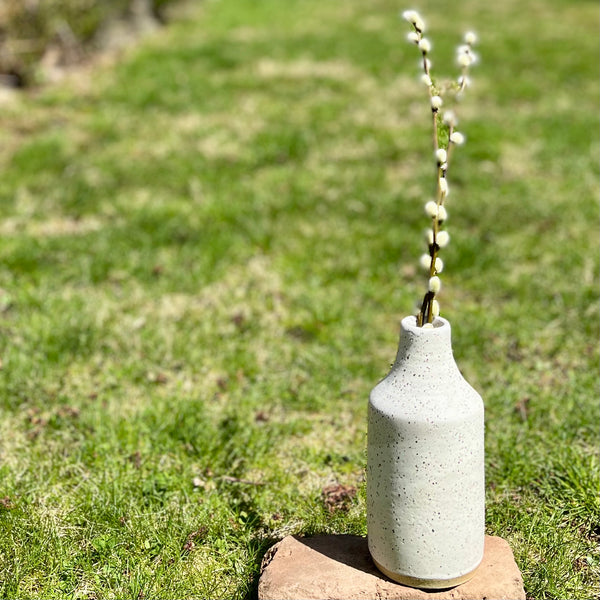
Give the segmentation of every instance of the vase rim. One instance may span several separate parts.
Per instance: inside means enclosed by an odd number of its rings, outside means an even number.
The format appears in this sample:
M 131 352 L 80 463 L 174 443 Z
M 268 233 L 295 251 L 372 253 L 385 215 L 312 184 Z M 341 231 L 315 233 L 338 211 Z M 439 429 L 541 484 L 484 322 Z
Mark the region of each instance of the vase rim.
M 439 316 L 434 319 L 433 324 L 433 328 L 425 328 L 417 326 L 415 315 L 410 315 L 403 318 L 401 322 L 402 328 L 415 334 L 423 335 L 427 335 L 439 330 L 442 329 L 450 328 L 450 324 L 449 321 Z

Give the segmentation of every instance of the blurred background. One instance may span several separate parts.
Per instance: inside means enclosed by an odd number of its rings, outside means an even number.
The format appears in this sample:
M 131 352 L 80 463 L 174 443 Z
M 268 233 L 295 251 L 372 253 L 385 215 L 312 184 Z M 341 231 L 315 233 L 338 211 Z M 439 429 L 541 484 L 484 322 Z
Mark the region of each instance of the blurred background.
M 21 87 L 50 78 L 57 69 L 75 65 L 94 52 L 101 52 L 128 44 L 143 32 L 151 30 L 167 20 L 170 10 L 177 0 L 3 0 L 0 4 L 0 83 L 8 86 Z
M 397 17 L 405 8 L 419 9 L 428 25 L 434 78 L 456 78 L 455 49 L 469 28 L 480 35 L 471 86 L 456 110 L 466 141 L 452 156 L 441 310 L 452 324 L 454 355 L 463 374 L 484 398 L 486 414 L 487 533 L 504 537 L 512 547 L 530 599 L 594 598 L 600 595 L 598 421 L 600 255 L 598 251 L 599 148 L 598 7 L 596 0 L 421 0 L 411 7 L 393 0 L 222 0 L 188 1 L 0 0 L 0 71 L 7 88 L 0 101 L 0 598 L 254 598 L 262 558 L 269 546 L 287 534 L 366 534 L 364 496 L 366 405 L 370 389 L 385 375 L 396 353 L 399 322 L 422 298 L 427 280 L 418 263 L 429 221 L 422 209 L 435 185 L 427 91 L 420 80 L 418 50 L 406 41 L 409 25 Z

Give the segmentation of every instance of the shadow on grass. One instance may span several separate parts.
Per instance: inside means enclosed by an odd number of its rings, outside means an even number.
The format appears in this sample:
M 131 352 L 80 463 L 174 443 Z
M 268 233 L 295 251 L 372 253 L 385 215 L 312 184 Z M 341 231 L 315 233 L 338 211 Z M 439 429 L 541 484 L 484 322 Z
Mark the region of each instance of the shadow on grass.
M 262 566 L 263 561 L 269 549 L 281 539 L 275 538 L 266 538 L 259 541 L 255 549 L 255 559 L 254 564 L 255 570 L 247 587 L 239 597 L 245 600 L 258 600 L 258 589 Z

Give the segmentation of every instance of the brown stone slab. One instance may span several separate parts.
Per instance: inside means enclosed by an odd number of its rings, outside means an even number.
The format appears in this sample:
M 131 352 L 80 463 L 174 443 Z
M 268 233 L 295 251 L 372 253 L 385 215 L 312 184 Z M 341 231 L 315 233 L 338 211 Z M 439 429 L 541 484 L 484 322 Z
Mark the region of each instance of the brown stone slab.
M 397 600 L 526 600 L 522 577 L 508 543 L 500 537 L 486 536 L 484 558 L 472 579 L 456 587 L 441 591 L 425 591 L 404 586 L 390 580 L 378 571 L 369 555 L 366 538 L 348 535 L 321 535 L 309 538 L 287 537 L 272 547 L 265 555 L 258 590 L 258 600 Z

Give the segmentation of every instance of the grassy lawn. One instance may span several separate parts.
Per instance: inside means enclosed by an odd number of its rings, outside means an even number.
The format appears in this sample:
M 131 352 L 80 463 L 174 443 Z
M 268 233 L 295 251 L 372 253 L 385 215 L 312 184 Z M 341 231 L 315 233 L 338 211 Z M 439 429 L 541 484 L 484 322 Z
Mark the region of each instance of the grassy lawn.
M 367 395 L 395 357 L 399 321 L 422 296 L 426 280 L 417 267 L 427 223 L 421 207 L 432 183 L 426 91 L 418 80 L 416 50 L 404 41 L 408 27 L 396 17 L 405 6 L 389 0 L 236 0 L 194 3 L 186 18 L 153 36 L 112 68 L 100 67 L 0 108 L 0 598 L 252 598 L 265 549 L 287 534 L 365 533 L 364 478 Z M 479 32 L 481 60 L 460 115 L 468 143 L 455 154 L 441 310 L 452 323 L 456 362 L 487 404 L 487 532 L 509 540 L 531 599 L 591 599 L 599 595 L 598 339 L 599 335 L 597 4 L 586 0 L 507 0 L 495 3 L 423 0 L 418 7 L 429 22 L 439 74 L 454 74 L 453 49 L 467 27 Z M 342 506 L 328 506 L 321 490 L 334 483 L 358 489 Z

